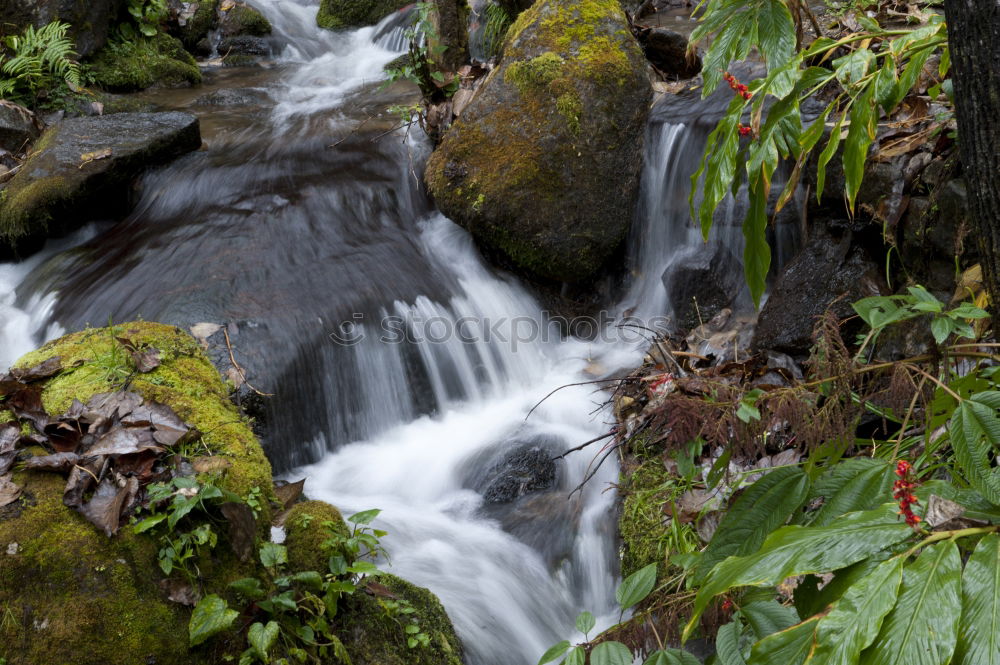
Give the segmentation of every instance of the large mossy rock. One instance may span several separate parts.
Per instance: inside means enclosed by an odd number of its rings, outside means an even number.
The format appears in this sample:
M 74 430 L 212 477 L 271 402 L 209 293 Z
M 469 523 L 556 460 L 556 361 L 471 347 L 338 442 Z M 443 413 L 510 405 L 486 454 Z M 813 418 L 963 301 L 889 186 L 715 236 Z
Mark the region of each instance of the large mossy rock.
M 0 604 L 5 616 L 0 623 L 0 657 L 10 665 L 44 665 L 62 663 L 78 665 L 131 665 L 154 662 L 159 665 L 217 663 L 216 655 L 204 649 L 190 653 L 187 644 L 188 609 L 169 601 L 157 585 L 163 576 L 156 563 L 157 541 L 124 528 L 111 540 L 76 512 L 62 504 L 66 480 L 57 474 L 17 471 L 12 480 L 23 488 L 21 499 L 0 509 Z M 181 418 L 202 432 L 205 451 L 226 459 L 229 464 L 219 481 L 220 485 L 243 496 L 255 487 L 270 495 L 271 468 L 253 432 L 228 399 L 227 388 L 194 339 L 174 326 L 142 322 L 117 325 L 114 333 L 160 349 L 161 365 L 151 372 L 134 376 L 129 388 L 149 400 L 169 404 Z M 31 367 L 58 355 L 65 370 L 45 382 L 42 400 L 48 413 L 62 413 L 76 399 L 86 402 L 91 395 L 116 389 L 106 360 L 114 342 L 109 329 L 91 329 L 63 337 L 22 358 L 15 366 Z M 228 566 L 203 567 L 207 585 L 223 587 L 236 571 Z
M 561 282 L 579 282 L 596 274 L 626 236 L 636 202 L 642 158 L 642 139 L 651 92 L 644 58 L 630 31 L 618 0 L 540 0 L 519 17 L 508 33 L 502 65 L 493 71 L 429 160 L 424 178 L 441 211 L 473 234 L 479 243 L 529 274 Z
M 110 29 L 118 15 L 127 3 L 123 0 L 1 0 L 0 5 L 0 35 L 21 33 L 29 24 L 39 28 L 53 21 L 60 20 L 70 25 L 69 36 L 75 43 L 77 53 L 81 56 L 88 56 L 102 47 L 107 41 Z
M 163 163 L 201 146 L 198 118 L 182 111 L 162 113 L 128 113 L 66 120 L 48 130 L 35 146 L 33 154 L 0 194 L 0 257 L 24 256 L 38 249 L 47 237 L 63 234 L 94 218 L 115 216 L 127 210 L 129 185 L 143 169 Z
M 141 38 L 131 41 L 110 43 L 94 56 L 90 64 L 92 77 L 97 85 L 112 92 L 134 92 L 155 86 L 171 88 L 191 86 L 202 82 L 201 73 L 192 55 L 186 51 L 181 41 L 165 33 L 160 33 L 150 38 Z
M 362 27 L 376 24 L 391 13 L 411 4 L 413 0 L 321 0 L 316 23 L 322 28 L 333 30 Z

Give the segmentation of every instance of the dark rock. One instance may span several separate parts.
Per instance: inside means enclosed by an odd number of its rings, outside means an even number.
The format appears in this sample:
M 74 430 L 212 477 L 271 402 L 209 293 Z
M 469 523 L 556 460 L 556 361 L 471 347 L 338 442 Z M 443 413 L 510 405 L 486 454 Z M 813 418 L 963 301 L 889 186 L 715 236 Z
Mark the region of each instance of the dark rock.
M 267 93 L 262 90 L 251 88 L 225 88 L 200 96 L 195 101 L 195 105 L 212 106 L 254 106 L 267 103 L 270 99 Z
M 96 54 L 91 64 L 91 71 L 96 84 L 112 92 L 132 92 L 155 86 L 173 88 L 193 85 L 201 83 L 201 73 L 194 59 L 183 47 L 180 41 L 163 32 L 152 38 L 110 44 Z
M 180 6 L 175 8 L 173 15 L 174 19 L 169 25 L 169 30 L 172 35 L 180 39 L 186 49 L 190 52 L 202 55 L 206 55 L 211 52 L 211 45 L 208 40 L 208 34 L 216 25 L 218 20 L 217 15 L 218 0 L 200 0 L 196 2 L 179 2 L 175 1 Z M 208 44 L 208 51 L 201 54 L 201 42 Z
M 119 215 L 127 209 L 129 184 L 145 168 L 164 163 L 180 155 L 198 148 L 201 143 L 198 119 L 189 113 L 171 112 L 167 113 L 132 113 L 69 119 L 49 129 L 36 144 L 36 151 L 8 185 L 0 209 L 0 256 L 24 256 L 38 249 L 47 237 L 61 235 L 94 218 Z
M 333 30 L 361 27 L 375 24 L 393 12 L 411 4 L 411 0 L 369 0 L 363 3 L 356 0 L 321 0 L 317 17 L 317 24 L 322 28 Z
M 0 34 L 16 34 L 22 32 L 29 24 L 40 28 L 53 21 L 60 20 L 71 25 L 68 35 L 74 42 L 76 51 L 80 57 L 88 56 L 103 47 L 107 41 L 110 29 L 126 4 L 125 0 L 3 0 L 0 4 Z
M 794 355 L 805 355 L 811 347 L 812 332 L 818 316 L 831 307 L 838 317 L 842 319 L 854 314 L 850 304 L 862 298 L 888 294 L 888 289 L 884 282 L 881 265 L 870 257 L 863 248 L 853 243 L 850 232 L 838 237 L 818 231 L 810 240 L 805 249 L 790 262 L 781 273 L 761 312 L 752 342 L 753 350 L 775 350 Z M 844 329 L 845 337 L 849 339 L 853 331 Z
M 683 330 L 690 330 L 713 317 L 721 311 L 732 306 L 743 289 L 743 271 L 741 263 L 730 251 L 722 247 L 698 246 L 678 257 L 661 276 L 672 307 L 676 325 Z
M 270 44 L 267 39 L 260 37 L 244 35 L 224 38 L 219 45 L 218 50 L 223 56 L 236 55 L 265 56 L 271 55 L 272 51 Z
M 653 65 L 665 75 L 675 78 L 689 78 L 698 74 L 701 69 L 701 58 L 695 55 L 690 60 L 687 55 L 688 39 L 682 34 L 663 28 L 653 28 L 640 34 L 640 39 L 646 56 Z
M 0 149 L 16 154 L 22 152 L 40 133 L 32 114 L 22 107 L 0 103 Z
M 596 0 L 568 3 L 557 0 L 540 0 L 524 13 L 507 37 L 502 65 L 493 70 L 428 162 L 424 180 L 442 212 L 470 231 L 483 248 L 529 275 L 559 282 L 581 282 L 593 276 L 605 265 L 627 234 L 637 197 L 644 126 L 651 94 L 644 57 L 629 31 L 624 14 L 618 6 Z M 587 31 L 572 29 L 586 18 Z
M 546 450 L 538 447 L 531 447 L 513 451 L 491 472 L 492 478 L 483 490 L 484 499 L 489 503 L 508 503 L 528 493 L 547 489 L 551 487 L 555 479 L 555 464 Z

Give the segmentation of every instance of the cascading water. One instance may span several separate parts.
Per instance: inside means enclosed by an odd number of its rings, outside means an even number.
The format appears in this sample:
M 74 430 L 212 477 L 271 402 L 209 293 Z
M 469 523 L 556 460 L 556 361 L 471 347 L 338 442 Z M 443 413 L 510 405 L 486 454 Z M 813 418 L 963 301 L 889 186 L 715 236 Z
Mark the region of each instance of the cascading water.
M 591 455 L 575 453 L 553 468 L 550 458 L 608 429 L 591 411 L 605 398 L 580 385 L 560 391 L 530 410 L 556 386 L 574 383 L 596 359 L 609 369 L 638 361 L 634 345 L 560 338 L 535 300 L 516 281 L 486 268 L 466 233 L 429 208 L 418 182 L 427 146 L 391 131 L 395 119 L 378 117 L 390 103 L 408 100 L 409 91 L 376 91 L 383 67 L 404 48 L 402 14 L 354 32 L 330 33 L 316 29 L 314 1 L 258 0 L 284 47 L 273 71 L 251 73 L 253 89 L 266 93 L 248 108 L 211 108 L 189 94 L 173 104 L 199 112 L 209 148 L 144 177 L 141 199 L 130 217 L 97 235 L 87 230 L 21 265 L 0 265 L 0 361 L 3 365 L 65 329 L 141 317 L 187 326 L 203 321 L 228 322 L 242 363 L 277 396 L 270 402 L 268 452 L 276 468 L 293 478 L 307 477 L 306 493 L 351 511 L 379 507 L 393 572 L 433 590 L 442 600 L 464 641 L 469 665 L 533 664 L 548 645 L 570 635 L 576 611 L 590 609 L 605 627 L 617 618 L 613 598 L 616 575 L 613 493 L 603 491 L 616 477 L 612 459 L 582 491 L 567 497 L 585 475 Z M 661 276 L 680 249 L 701 241 L 687 229 L 687 175 L 704 139 L 692 122 L 656 117 L 650 125 L 642 205 L 633 238 L 634 285 L 622 305 L 651 316 L 669 310 Z M 504 471 L 519 464 L 533 465 L 547 488 L 522 495 L 504 484 Z

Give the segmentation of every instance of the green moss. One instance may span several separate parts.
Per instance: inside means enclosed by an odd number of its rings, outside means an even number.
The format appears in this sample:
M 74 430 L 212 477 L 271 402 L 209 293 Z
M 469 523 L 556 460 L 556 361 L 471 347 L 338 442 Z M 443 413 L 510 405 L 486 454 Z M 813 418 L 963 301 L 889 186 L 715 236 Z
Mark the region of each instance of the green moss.
M 556 101 L 556 107 L 560 114 L 566 119 L 573 134 L 579 134 L 580 130 L 580 121 L 583 111 L 582 101 L 577 93 L 574 91 L 560 95 Z
M 515 85 L 522 94 L 529 94 L 544 88 L 563 75 L 564 58 L 553 52 L 549 51 L 527 61 L 513 62 L 504 73 L 505 82 Z
M 287 548 L 289 566 L 292 570 L 301 571 L 315 570 L 325 573 L 328 569 L 328 559 L 331 553 L 321 545 L 330 537 L 330 528 L 344 535 L 349 535 L 349 530 L 338 509 L 328 503 L 313 500 L 296 504 L 289 512 L 285 520 L 286 537 L 285 544 Z
M 180 32 L 180 38 L 185 48 L 194 51 L 199 41 L 207 37 L 210 30 L 216 25 L 218 0 L 199 0 L 198 8 L 195 13 L 187 22 Z
M 672 535 L 666 521 L 670 504 L 680 493 L 674 479 L 668 473 L 659 457 L 651 457 L 624 478 L 622 485 L 624 497 L 619 524 L 619 530 L 623 543 L 622 574 L 626 576 L 651 563 L 657 563 L 662 575 L 671 549 Z M 686 524 L 683 529 L 691 529 Z
M 594 39 L 581 47 L 579 56 L 575 61 L 582 68 L 583 75 L 597 83 L 612 83 L 619 87 L 626 85 L 632 72 L 632 65 L 617 41 L 609 37 L 603 36 Z
M 0 240 L 5 240 L 15 244 L 17 240 L 28 233 L 30 229 L 38 225 L 46 227 L 51 220 L 48 211 L 53 202 L 61 201 L 67 186 L 63 178 L 56 176 L 32 179 L 24 187 L 10 186 L 4 191 L 8 193 L 7 198 L 0 207 Z
M 148 345 L 161 350 L 161 365 L 151 372 L 133 377 L 131 388 L 146 398 L 170 405 L 181 418 L 202 432 L 202 440 L 212 453 L 226 458 L 232 463 L 219 484 L 244 497 L 252 487 L 260 487 L 269 499 L 273 494 L 270 465 L 249 426 L 229 399 L 228 392 L 217 371 L 191 336 L 174 326 L 144 322 L 132 322 L 116 325 L 116 334 L 123 335 L 139 345 Z M 69 335 L 49 343 L 17 361 L 16 367 L 30 367 L 57 355 L 68 369 L 45 382 L 43 403 L 49 413 L 62 413 L 77 399 L 85 402 L 91 395 L 120 388 L 120 383 L 107 371 L 107 358 L 114 355 L 114 342 L 108 328 L 87 330 Z M 262 515 L 262 521 L 267 522 L 270 516 Z
M 411 0 L 369 0 L 362 2 L 358 0 L 321 0 L 316 22 L 321 28 L 336 30 L 366 26 L 375 24 L 393 12 L 411 4 Z
M 402 622 L 386 611 L 376 596 L 359 591 L 344 599 L 345 610 L 339 632 L 354 665 L 462 665 L 461 645 L 442 605 L 434 594 L 393 575 L 382 574 L 377 579 L 396 598 L 410 601 L 422 631 L 430 637 L 430 646 L 423 648 L 408 648 Z
M 154 86 L 176 87 L 201 83 L 201 74 L 193 57 L 185 51 L 181 41 L 162 33 L 152 38 L 110 43 L 95 55 L 91 63 L 91 72 L 96 83 L 106 89 L 119 92 L 137 91 Z
M 230 34 L 239 35 L 249 35 L 261 37 L 271 34 L 272 27 L 269 21 L 258 10 L 242 5 L 237 5 L 228 10 L 226 19 L 227 29 Z

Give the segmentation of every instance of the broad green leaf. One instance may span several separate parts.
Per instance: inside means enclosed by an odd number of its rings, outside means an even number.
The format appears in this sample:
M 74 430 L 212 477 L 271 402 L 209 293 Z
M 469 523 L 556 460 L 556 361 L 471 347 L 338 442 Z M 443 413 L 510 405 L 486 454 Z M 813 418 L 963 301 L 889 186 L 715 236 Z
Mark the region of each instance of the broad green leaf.
M 794 21 L 785 3 L 781 0 L 766 0 L 761 8 L 755 12 L 758 26 L 759 49 L 766 61 L 769 70 L 778 67 L 791 59 L 795 52 L 796 38 Z
M 266 596 L 259 579 L 255 578 L 243 578 L 230 583 L 228 586 L 250 600 L 260 600 Z
M 266 542 L 261 545 L 259 553 L 259 557 L 261 562 L 265 567 L 272 568 L 280 564 L 287 563 L 287 551 L 284 545 L 271 542 Z
M 726 195 L 735 176 L 737 164 L 736 156 L 739 150 L 739 134 L 737 128 L 741 118 L 744 105 L 741 97 L 734 97 L 726 114 L 709 136 L 705 154 L 701 166 L 692 177 L 692 205 L 700 176 L 704 171 L 704 181 L 701 204 L 697 215 L 703 236 L 707 240 L 712 224 L 715 210 Z
M 983 537 L 965 566 L 962 588 L 962 618 L 953 665 L 1000 665 L 1000 535 L 993 533 Z
M 850 125 L 844 149 L 843 160 L 845 179 L 845 191 L 849 209 L 853 215 L 856 199 L 863 178 L 864 168 L 869 149 L 875 137 L 875 131 L 878 117 L 874 100 L 874 86 L 868 86 L 864 92 L 857 98 L 852 106 L 850 116 Z
M 825 526 L 843 514 L 856 511 L 873 509 L 879 505 L 889 496 L 893 481 L 893 469 L 889 463 L 869 458 L 854 458 L 835 465 L 824 475 L 829 477 L 821 489 L 833 491 L 819 495 L 824 497 L 824 503 L 809 523 L 813 526 Z
M 955 648 L 961 611 L 961 560 L 955 542 L 948 541 L 927 547 L 914 562 L 904 568 L 902 584 L 897 603 L 892 611 L 885 617 L 878 635 L 871 647 L 861 653 L 860 665 L 944 665 L 949 663 Z
M 366 561 L 357 561 L 347 568 L 347 572 L 358 574 L 366 574 L 370 575 L 380 573 L 379 569 L 372 562 Z
M 725 514 L 710 542 L 703 552 L 695 571 L 696 582 L 704 579 L 715 565 L 730 556 L 743 556 L 756 552 L 769 533 L 784 523 L 802 503 L 808 494 L 810 483 L 808 478 L 799 467 L 775 468 L 744 490 Z
M 816 633 L 816 647 L 808 661 L 808 665 L 840 665 L 844 663 L 856 663 L 860 652 L 869 646 L 876 637 L 885 616 L 895 605 L 902 577 L 904 557 L 898 556 L 880 564 L 874 571 L 849 588 L 832 610 L 820 619 Z
M 323 583 L 323 577 L 316 571 L 304 571 L 292 575 L 292 580 L 314 590 L 318 590 L 322 589 Z
M 196 646 L 213 636 L 228 629 L 239 614 L 236 610 L 230 610 L 226 601 L 217 595 L 212 594 L 204 597 L 194 608 L 189 623 L 189 646 Z
M 628 609 L 647 597 L 654 587 L 656 582 L 656 573 L 657 565 L 653 563 L 646 566 L 628 576 L 619 586 L 616 591 L 616 599 L 623 609 Z
M 1000 507 L 988 501 L 976 489 L 966 488 L 957 488 L 950 483 L 939 479 L 932 479 L 919 486 L 914 492 L 918 497 L 923 505 L 927 505 L 931 495 L 935 494 L 941 497 L 960 504 L 967 509 L 963 516 L 970 519 L 979 520 L 993 524 L 1000 524 Z
M 262 661 L 268 662 L 268 655 L 270 650 L 276 641 L 279 633 L 279 625 L 274 621 L 270 621 L 265 625 L 259 622 L 254 623 L 250 628 L 247 635 L 247 639 L 255 653 Z
M 749 51 L 751 43 L 755 38 L 756 22 L 752 20 L 750 12 L 743 11 L 734 14 L 729 18 L 715 37 L 703 60 L 704 89 L 702 94 L 706 97 L 713 92 L 721 80 L 723 72 L 727 70 L 732 62 L 743 59 Z M 695 36 L 697 32 L 692 34 L 692 43 L 696 42 Z
M 752 648 L 750 657 L 747 661 L 747 665 L 801 665 L 809 653 L 813 643 L 816 626 L 819 619 L 815 617 L 809 620 L 796 625 L 778 633 L 773 634 L 754 644 Z
M 585 635 L 589 633 L 594 627 L 596 622 L 593 614 L 588 611 L 585 611 L 580 613 L 576 619 L 576 627 L 579 632 Z
M 364 525 L 370 524 L 382 511 L 379 509 L 371 509 L 365 511 L 359 512 L 347 518 L 347 521 L 355 524 Z
M 943 343 L 951 333 L 954 327 L 952 321 L 945 317 L 935 317 L 931 322 L 931 330 L 936 343 L 939 344 Z
M 136 534 L 142 533 L 152 528 L 169 517 L 167 513 L 161 513 L 146 518 L 134 525 L 133 530 Z
M 840 115 L 831 132 L 830 138 L 826 146 L 819 156 L 817 166 L 817 189 L 816 193 L 817 201 L 821 203 L 825 182 L 826 166 L 836 153 L 841 141 L 842 128 L 847 113 Z
M 599 643 L 592 651 L 590 655 L 590 665 L 633 665 L 633 658 L 631 652 L 624 644 L 613 641 Z
M 1000 447 L 1000 420 L 997 416 L 996 409 L 973 398 L 961 402 L 956 409 L 949 425 L 949 433 L 956 460 L 969 483 L 993 504 L 1000 504 L 1000 473 L 993 467 L 990 459 L 991 449 L 995 450 Z
M 744 557 L 730 557 L 717 566 L 708 577 L 696 596 L 691 619 L 683 631 L 685 640 L 694 629 L 701 614 L 715 596 L 737 586 L 775 586 L 788 577 L 810 573 L 834 571 L 848 566 L 909 537 L 914 532 L 906 524 L 898 521 L 896 504 L 886 504 L 874 510 L 848 514 L 826 527 L 784 526 L 770 535 L 757 553 Z
M 848 54 L 833 61 L 837 77 L 841 83 L 846 88 L 855 84 L 868 74 L 870 69 L 876 62 L 875 54 L 867 48 L 861 48 L 849 52 Z
M 720 628 L 717 633 L 716 642 L 716 652 L 719 663 L 717 665 L 747 665 L 740 647 L 740 639 L 742 631 L 740 623 L 734 620 Z
M 890 112 L 907 96 L 916 83 L 925 64 L 932 53 L 934 49 L 928 48 L 917 53 L 909 60 L 892 93 L 883 105 Z
M 669 648 L 654 652 L 644 661 L 643 665 L 701 665 L 701 662 L 692 654 L 683 650 Z
M 800 619 L 795 609 L 791 607 L 784 606 L 774 600 L 767 600 L 748 603 L 743 605 L 740 610 L 756 636 L 758 640 L 786 629 L 798 623 Z
M 569 641 L 564 640 L 549 648 L 541 657 L 537 665 L 543 665 L 559 658 L 571 647 Z
M 825 129 L 826 122 L 833 108 L 833 102 L 824 109 L 821 114 L 806 130 L 801 133 L 799 141 L 801 150 L 804 152 L 811 151 L 823 136 Z
M 749 187 L 750 207 L 741 229 L 745 238 L 744 257 L 745 276 L 755 307 L 759 307 L 761 298 L 766 290 L 766 280 L 770 265 L 771 253 L 766 234 L 767 228 L 767 202 L 770 189 L 758 178 L 751 182 Z
M 795 604 L 800 616 L 807 617 L 821 612 L 838 600 L 856 583 L 869 574 L 883 561 L 890 557 L 888 552 L 880 552 L 872 556 L 835 573 L 832 578 L 819 589 L 820 578 L 815 575 L 807 575 L 795 589 Z
M 563 660 L 562 665 L 585 665 L 586 659 L 586 653 L 582 647 L 576 646 L 569 650 L 564 661 Z

